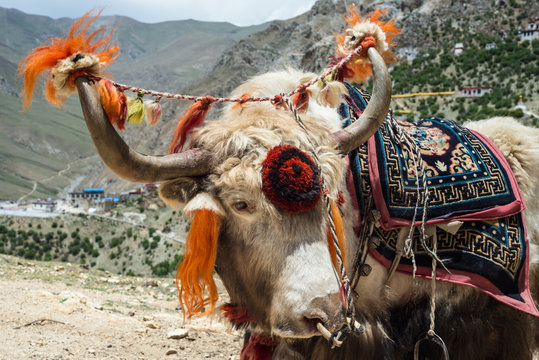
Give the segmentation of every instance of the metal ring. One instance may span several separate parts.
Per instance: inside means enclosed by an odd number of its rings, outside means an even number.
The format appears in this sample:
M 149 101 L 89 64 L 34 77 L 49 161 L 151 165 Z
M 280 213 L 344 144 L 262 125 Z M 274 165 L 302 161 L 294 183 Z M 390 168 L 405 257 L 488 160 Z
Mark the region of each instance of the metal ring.
M 425 341 L 432 341 L 438 345 L 442 350 L 444 355 L 444 360 L 449 360 L 449 354 L 446 346 L 444 342 L 440 336 L 435 333 L 432 336 L 427 333 L 425 333 L 416 343 L 414 347 L 414 360 L 419 360 L 419 348 L 421 343 Z

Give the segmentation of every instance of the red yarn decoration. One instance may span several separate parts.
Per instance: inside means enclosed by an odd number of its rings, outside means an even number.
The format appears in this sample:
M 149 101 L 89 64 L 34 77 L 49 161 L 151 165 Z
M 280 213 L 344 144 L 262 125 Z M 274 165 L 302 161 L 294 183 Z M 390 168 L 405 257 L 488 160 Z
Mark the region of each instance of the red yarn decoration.
M 235 326 L 238 327 L 248 323 L 253 323 L 257 321 L 248 313 L 246 308 L 237 305 L 232 303 L 227 303 L 221 307 L 224 317 Z
M 293 146 L 287 145 L 283 145 L 275 147 L 269 151 L 264 161 L 262 170 L 263 190 L 266 196 L 275 204 L 287 212 L 294 213 L 309 210 L 315 207 L 319 200 L 321 195 L 321 181 L 318 167 L 311 157 L 301 150 Z
M 275 348 L 279 343 L 279 339 L 275 337 L 264 334 L 258 333 L 252 333 L 249 341 L 243 348 L 240 355 L 240 360 L 271 360 L 273 352 Z

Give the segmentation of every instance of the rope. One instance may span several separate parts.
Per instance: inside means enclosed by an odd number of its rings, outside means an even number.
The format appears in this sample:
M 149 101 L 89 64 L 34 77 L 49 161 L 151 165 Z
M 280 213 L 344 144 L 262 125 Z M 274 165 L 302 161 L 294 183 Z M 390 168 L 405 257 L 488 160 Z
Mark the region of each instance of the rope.
M 428 203 L 430 195 L 427 179 L 427 173 L 423 159 L 422 160 L 421 150 L 410 133 L 406 132 L 398 123 L 391 114 L 389 117 L 391 126 L 389 128 L 392 136 L 402 145 L 407 145 L 411 152 L 411 158 L 413 162 L 417 178 L 416 183 L 416 192 L 417 196 L 416 203 L 408 237 L 405 241 L 405 246 L 404 250 L 406 258 L 411 258 L 413 266 L 413 276 L 415 277 L 417 268 L 413 248 L 413 234 L 420 204 L 421 195 L 419 181 L 419 177 L 421 173 L 421 181 L 423 184 L 423 197 L 422 216 L 420 230 L 420 243 L 427 253 L 431 257 L 438 261 L 445 270 L 449 272 L 447 268 L 439 258 L 436 253 L 428 247 L 425 241 L 426 239 L 425 229 L 427 218 Z
M 272 97 L 268 96 L 264 97 L 238 97 L 234 98 L 228 97 L 212 97 L 214 102 L 220 103 L 229 102 L 236 102 L 240 103 L 253 102 L 273 102 L 278 103 L 282 100 L 281 96 L 288 98 L 320 81 L 325 81 L 325 78 L 336 71 L 341 69 L 346 64 L 355 56 L 359 54 L 363 51 L 363 46 L 360 45 L 343 58 L 336 64 L 320 75 L 315 77 L 308 81 L 301 84 L 291 91 L 285 94 L 276 95 Z M 121 91 L 128 91 L 156 97 L 197 102 L 207 100 L 208 95 L 202 96 L 198 96 L 155 91 L 156 90 L 149 90 L 122 84 L 100 76 L 92 75 L 87 75 L 91 80 L 98 81 L 104 79 L 109 81 Z
M 355 308 L 353 302 L 352 289 L 346 270 L 337 236 L 332 212 L 330 199 L 326 190 L 323 194 L 328 216 L 328 222 L 330 226 L 331 234 L 339 267 L 340 276 L 338 280 L 341 289 L 343 290 L 345 297 L 347 315 L 347 319 L 350 319 L 345 326 L 346 332 L 341 329 L 334 334 L 330 339 L 330 345 L 334 346 L 334 340 L 340 340 L 341 336 L 346 335 L 355 330 L 362 331 L 361 327 L 356 328 L 355 321 Z M 285 101 L 288 107 L 292 112 L 294 118 L 298 124 L 305 133 L 307 137 L 308 141 L 311 146 L 313 156 L 319 165 L 320 161 L 316 153 L 314 144 L 311 139 L 310 133 L 303 122 L 296 109 L 288 98 Z M 322 176 L 322 187 L 325 188 Z
M 437 260 L 433 256 L 432 261 L 431 284 L 430 312 L 430 324 L 429 328 L 428 335 L 432 337 L 435 335 L 435 321 L 436 299 L 436 272 Z M 433 241 L 433 250 L 436 254 L 437 248 L 437 237 L 435 230 L 432 237 Z

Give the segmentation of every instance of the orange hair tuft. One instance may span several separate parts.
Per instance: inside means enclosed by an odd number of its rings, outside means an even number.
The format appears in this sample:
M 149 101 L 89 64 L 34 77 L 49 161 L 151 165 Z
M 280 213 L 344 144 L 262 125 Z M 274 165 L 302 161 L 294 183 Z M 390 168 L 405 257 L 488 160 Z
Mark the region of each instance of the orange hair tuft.
M 339 247 L 341 251 L 342 256 L 345 267 L 347 262 L 346 247 L 346 241 L 343 223 L 339 208 L 338 207 L 333 200 L 330 200 L 331 206 L 331 211 L 334 222 Z M 328 221 L 327 230 L 327 238 L 330 255 L 334 267 L 338 272 L 338 265 L 335 246 L 333 239 L 329 222 Z
M 400 30 L 396 26 L 394 17 L 388 21 L 381 21 L 380 17 L 387 14 L 389 10 L 382 10 L 378 9 L 373 13 L 368 14 L 365 18 L 361 17 L 357 8 L 354 4 L 349 6 L 349 15 L 343 19 L 350 25 L 347 29 L 351 29 L 355 25 L 359 23 L 366 22 L 376 23 L 385 34 L 386 44 L 390 47 L 394 46 L 394 36 L 400 34 Z M 364 83 L 372 74 L 372 70 L 370 64 L 366 59 L 359 57 L 354 57 L 349 63 L 344 66 L 343 70 L 346 78 L 350 78 L 354 82 Z M 337 51 L 338 56 L 343 57 L 348 55 L 338 50 L 344 46 L 347 34 L 338 34 L 336 38 L 338 44 Z M 394 63 L 397 59 L 396 54 L 389 50 L 381 54 L 386 63 Z
M 88 34 L 88 28 L 100 15 L 102 11 L 101 9 L 96 16 L 91 17 L 92 11 L 86 13 L 72 25 L 68 35 L 64 38 L 52 38 L 48 40 L 23 59 L 19 65 L 18 70 L 19 75 L 24 76 L 24 85 L 22 93 L 25 97 L 23 108 L 26 109 L 31 103 L 36 83 L 40 75 L 47 70 L 51 70 L 62 60 L 68 58 L 76 53 L 91 54 L 98 58 L 101 66 L 107 66 L 117 58 L 119 49 L 115 44 L 111 43 L 111 37 L 114 29 L 101 39 L 96 40 L 95 37 L 106 30 L 106 26 Z M 56 90 L 53 85 L 52 78 L 46 83 L 45 96 L 48 101 L 54 104 L 61 105 L 65 100 L 56 96 Z M 74 87 L 75 78 L 86 73 L 83 71 L 75 71 L 70 75 L 67 86 Z
M 212 96 L 206 96 L 203 100 L 197 101 L 189 107 L 179 120 L 168 147 L 168 151 L 170 154 L 180 152 L 192 131 L 201 125 L 215 100 Z
M 176 282 L 179 292 L 179 297 L 180 303 L 185 314 L 189 317 L 196 315 L 207 315 L 213 312 L 215 304 L 218 298 L 217 288 L 213 279 L 213 270 L 217 252 L 217 241 L 219 233 L 220 221 L 219 215 L 215 212 L 208 209 L 199 209 L 196 212 L 186 239 L 186 244 L 185 257 L 176 274 Z M 208 298 L 204 294 L 206 287 L 209 293 Z

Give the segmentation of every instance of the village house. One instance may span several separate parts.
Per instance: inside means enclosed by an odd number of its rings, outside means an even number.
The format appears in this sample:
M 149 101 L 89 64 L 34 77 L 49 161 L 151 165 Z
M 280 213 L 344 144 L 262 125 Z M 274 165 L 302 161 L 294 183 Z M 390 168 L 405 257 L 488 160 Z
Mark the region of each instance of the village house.
M 32 202 L 32 209 L 37 210 L 45 211 L 47 212 L 51 212 L 55 211 L 57 203 L 58 202 L 48 199 L 50 200 L 39 200 Z
M 72 203 L 74 200 L 81 199 L 99 199 L 103 197 L 104 197 L 104 192 L 105 192 L 103 188 L 86 188 L 81 192 L 70 192 L 69 195 L 69 199 Z
M 535 19 L 529 22 L 527 28 L 525 29 L 520 30 L 520 36 L 522 41 L 527 40 L 533 40 L 539 37 L 539 18 L 535 18 Z
M 454 51 L 454 55 L 459 56 L 457 55 L 461 55 L 464 51 L 464 47 L 463 43 L 456 43 L 453 50 Z
M 489 86 L 477 86 L 475 87 L 463 87 L 461 90 L 461 97 L 481 97 L 487 93 L 491 92 L 493 88 Z

